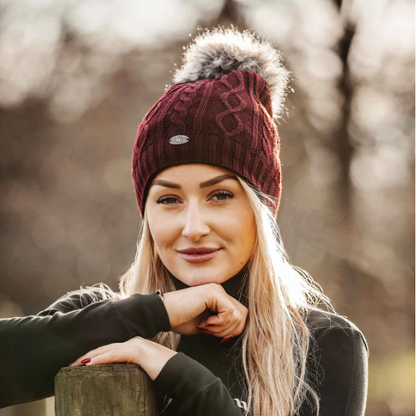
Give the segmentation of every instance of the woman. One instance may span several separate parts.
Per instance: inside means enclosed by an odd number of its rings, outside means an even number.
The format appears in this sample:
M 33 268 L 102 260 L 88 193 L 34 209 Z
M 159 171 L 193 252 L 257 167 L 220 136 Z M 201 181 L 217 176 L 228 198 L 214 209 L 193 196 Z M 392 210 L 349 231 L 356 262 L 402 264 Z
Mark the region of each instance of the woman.
M 146 115 L 139 127 L 133 154 L 133 178 L 142 224 L 135 263 L 120 281 L 120 293 L 114 293 L 102 284 L 68 294 L 35 316 L 2 320 L 0 328 L 2 365 L 1 384 L 8 386 L 0 394 L 0 408 L 53 395 L 53 378 L 62 366 L 94 365 L 121 362 L 134 362 L 145 370 L 161 394 L 161 414 L 170 416 L 252 414 L 256 416 L 329 415 L 365 415 L 368 369 L 368 346 L 363 335 L 354 323 L 336 313 L 327 298 L 308 274 L 290 264 L 281 242 L 276 221 L 282 186 L 279 138 L 275 122 L 283 109 L 288 76 L 278 52 L 267 42 L 258 39 L 247 31 L 214 29 L 196 38 L 185 54 L 183 67 L 175 74 L 174 83 Z M 317 306 L 321 302 L 333 311 L 324 311 Z

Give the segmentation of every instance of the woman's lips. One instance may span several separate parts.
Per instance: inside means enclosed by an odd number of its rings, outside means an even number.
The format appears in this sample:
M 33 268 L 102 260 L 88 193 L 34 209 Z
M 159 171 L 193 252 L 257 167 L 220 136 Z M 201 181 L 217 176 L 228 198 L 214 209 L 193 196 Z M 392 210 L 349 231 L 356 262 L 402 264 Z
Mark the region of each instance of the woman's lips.
M 212 252 L 206 253 L 196 254 L 192 254 L 180 253 L 184 260 L 185 260 L 191 263 L 200 263 L 208 261 L 215 257 L 217 254 L 221 249 L 221 248 L 217 250 Z

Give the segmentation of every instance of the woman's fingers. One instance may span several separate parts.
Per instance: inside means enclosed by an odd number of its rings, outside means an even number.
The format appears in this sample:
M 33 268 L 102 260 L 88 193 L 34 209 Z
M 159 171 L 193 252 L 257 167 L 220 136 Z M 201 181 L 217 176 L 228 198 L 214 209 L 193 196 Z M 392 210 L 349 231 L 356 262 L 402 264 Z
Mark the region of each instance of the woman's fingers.
M 220 285 L 214 285 L 208 300 L 208 308 L 218 313 L 211 316 L 206 320 L 207 324 L 218 325 L 227 325 L 231 321 L 235 320 L 239 318 L 239 309 L 234 298 L 227 294 L 223 287 Z
M 231 326 L 230 324 L 224 325 L 215 325 L 205 326 L 201 327 L 202 330 L 207 331 L 212 335 L 219 337 L 222 337 L 230 335 L 236 336 L 240 334 L 242 332 L 238 332 L 237 329 L 239 327 L 240 323 L 239 321 L 235 321 Z
M 172 331 L 184 335 L 192 335 L 197 334 L 196 329 L 200 330 L 197 324 L 201 322 L 213 325 L 202 329 L 212 329 L 218 333 L 231 329 L 237 333 L 232 335 L 238 335 L 243 331 L 247 314 L 247 308 L 236 299 L 229 295 L 220 284 L 214 283 L 211 283 L 165 293 L 165 306 L 168 313 Z M 237 325 L 238 321 L 241 325 Z
M 81 361 L 86 358 L 91 358 L 100 354 L 102 354 L 112 349 L 117 344 L 109 344 L 97 348 L 97 349 L 92 350 L 85 354 L 80 357 L 68 366 L 70 366 L 70 367 L 82 365 Z
M 142 337 L 136 336 L 127 341 L 123 343 L 115 343 L 102 346 L 88 352 L 80 357 L 68 366 L 72 367 L 75 366 L 79 366 L 88 363 L 82 363 L 83 360 L 89 358 L 96 364 L 95 358 L 103 354 L 105 360 L 112 355 L 105 355 L 106 354 L 114 353 L 114 355 L 117 350 L 117 359 L 121 359 L 120 355 L 122 351 L 126 359 L 120 362 L 133 362 L 137 358 L 138 348 L 142 345 L 143 341 Z
M 241 334 L 244 329 L 246 321 L 247 313 L 247 308 L 235 299 L 229 296 L 229 300 L 233 303 L 233 307 L 229 307 L 230 314 L 223 314 L 222 318 L 217 315 L 210 316 L 207 320 L 200 325 L 200 329 L 208 331 L 213 335 L 219 337 L 223 337 L 231 335 L 236 336 Z M 202 325 L 205 323 L 207 325 Z
M 115 349 L 108 351 L 89 358 L 91 358 L 91 361 L 84 363 L 89 366 L 94 365 L 100 365 L 112 363 L 131 363 L 135 361 L 135 353 L 130 349 Z

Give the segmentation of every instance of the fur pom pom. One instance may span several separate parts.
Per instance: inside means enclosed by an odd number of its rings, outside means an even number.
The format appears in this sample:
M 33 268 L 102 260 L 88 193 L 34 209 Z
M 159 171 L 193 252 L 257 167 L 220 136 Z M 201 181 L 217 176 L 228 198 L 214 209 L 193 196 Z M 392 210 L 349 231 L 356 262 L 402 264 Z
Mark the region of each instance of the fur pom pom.
M 283 65 L 280 52 L 274 48 L 270 42 L 256 36 L 248 30 L 241 32 L 234 28 L 228 29 L 217 27 L 198 35 L 186 49 L 183 58 L 182 66 L 174 74 L 173 83 L 190 82 L 195 82 L 202 79 L 220 77 L 235 70 L 243 70 L 255 72 L 266 80 L 270 88 L 274 118 L 277 119 L 284 109 L 284 104 L 288 87 L 289 73 Z

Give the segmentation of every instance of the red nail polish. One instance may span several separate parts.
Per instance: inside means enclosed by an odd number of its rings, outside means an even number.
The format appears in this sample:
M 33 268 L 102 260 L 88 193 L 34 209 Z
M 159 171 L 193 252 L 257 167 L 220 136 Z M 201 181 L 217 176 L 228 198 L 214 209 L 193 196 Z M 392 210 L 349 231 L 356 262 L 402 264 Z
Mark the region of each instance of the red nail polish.
M 228 337 L 224 337 L 222 341 L 221 339 L 221 343 L 224 343 L 229 341 L 234 337 L 232 336 L 226 336 Z
M 87 358 L 83 360 L 82 359 L 81 363 L 89 363 L 91 360 L 91 358 Z

